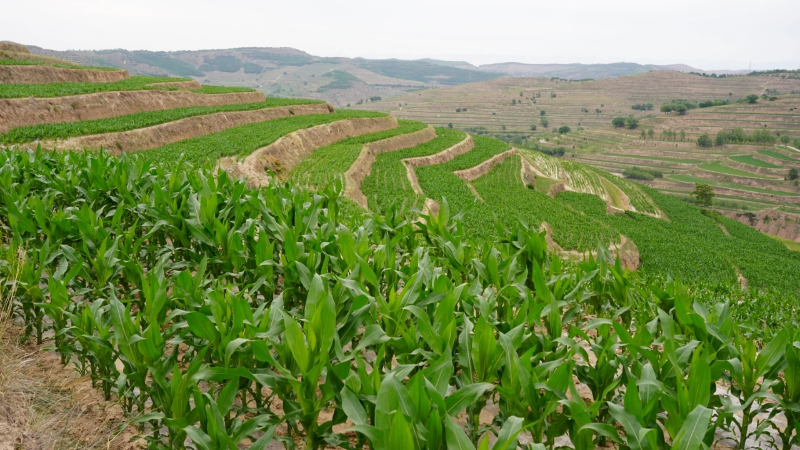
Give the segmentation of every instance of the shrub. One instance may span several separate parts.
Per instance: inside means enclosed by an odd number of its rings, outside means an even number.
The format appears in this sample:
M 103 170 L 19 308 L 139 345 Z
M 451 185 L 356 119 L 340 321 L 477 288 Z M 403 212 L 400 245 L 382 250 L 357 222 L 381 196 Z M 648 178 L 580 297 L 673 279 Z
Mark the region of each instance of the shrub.
M 625 126 L 629 129 L 634 129 L 638 127 L 638 123 L 639 123 L 638 119 L 633 116 L 634 115 L 629 115 L 625 120 Z
M 707 132 L 698 137 L 697 140 L 697 145 L 700 147 L 707 148 L 712 147 L 713 143 L 712 139 Z
M 624 127 L 626 123 L 626 119 L 623 117 L 617 117 L 612 120 L 612 125 L 616 128 L 620 128 Z
M 746 96 L 745 99 L 748 103 L 753 104 L 757 103 L 758 99 L 759 99 L 758 95 L 754 94 L 750 94 Z
M 570 132 L 571 130 L 569 126 L 568 126 L 565 125 L 558 128 L 558 133 L 561 134 L 566 134 Z
M 623 175 L 625 178 L 648 181 L 652 180 L 655 178 L 663 178 L 663 173 L 659 171 L 655 170 L 643 169 L 638 167 L 634 167 L 623 170 Z

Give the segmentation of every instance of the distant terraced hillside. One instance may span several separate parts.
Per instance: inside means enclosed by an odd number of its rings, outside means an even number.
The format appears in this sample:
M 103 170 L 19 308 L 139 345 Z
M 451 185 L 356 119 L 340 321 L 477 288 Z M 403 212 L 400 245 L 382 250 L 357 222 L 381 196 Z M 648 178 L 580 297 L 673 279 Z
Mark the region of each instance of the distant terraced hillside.
M 263 97 L 261 91 L 198 86 L 194 80 L 137 76 L 118 71 L 119 81 L 62 81 L 61 63 L 17 60 L 16 66 L 36 67 L 37 80 L 51 83 L 0 82 L 0 143 L 25 150 L 39 145 L 63 150 L 104 149 L 113 153 L 132 152 L 155 164 L 175 164 L 177 160 L 213 165 L 257 185 L 286 180 L 318 189 L 341 185 L 349 200 L 342 214 L 359 215 L 366 209 L 387 213 L 403 208 L 413 220 L 420 212 L 433 227 L 441 217 L 462 216 L 464 229 L 479 242 L 489 242 L 498 236 L 498 228 L 510 228 L 521 220 L 534 230 L 547 230 L 549 248 L 568 258 L 581 258 L 601 244 L 611 245 L 626 265 L 654 275 L 675 274 L 686 279 L 735 285 L 745 278 L 753 286 L 796 291 L 800 285 L 800 254 L 735 220 L 702 211 L 664 194 L 583 164 L 508 145 L 503 141 L 450 128 L 435 128 L 419 121 L 399 119 L 376 111 L 338 109 L 321 101 Z
M 697 182 L 713 185 L 720 198 L 738 202 L 739 206 L 754 210 L 779 208 L 789 212 L 800 212 L 800 188 L 794 180 L 788 179 L 790 169 L 800 169 L 800 153 L 797 146 L 800 141 L 800 95 L 791 94 L 759 99 L 756 103 L 737 103 L 715 107 L 690 109 L 685 115 L 669 114 L 643 120 L 635 130 L 615 129 L 609 126 L 554 138 L 542 146 L 567 148 L 577 160 L 620 175 L 627 169 L 638 167 L 662 172 L 664 176 L 647 183 L 663 191 L 687 194 Z M 710 141 L 708 146 L 702 147 L 697 142 L 702 135 L 707 135 Z M 736 207 L 723 202 L 719 206 Z
M 493 79 L 503 75 L 422 60 L 374 60 L 361 58 L 319 57 L 291 48 L 242 48 L 215 50 L 164 52 L 116 50 L 87 51 L 55 51 L 31 46 L 32 52 L 43 57 L 63 58 L 85 65 L 121 68 L 138 75 L 173 76 L 187 77 L 204 84 L 245 87 L 259 90 L 270 96 L 313 98 L 323 100 L 337 106 L 367 102 L 372 98 L 389 97 L 412 91 Z
M 658 71 L 629 76 L 591 81 L 569 81 L 546 78 L 504 78 L 483 82 L 411 93 L 361 106 L 361 108 L 389 112 L 399 118 L 419 120 L 439 126 L 451 124 L 456 128 L 522 137 L 535 136 L 565 125 L 575 130 L 583 129 L 607 128 L 614 117 L 632 114 L 640 118 L 659 114 L 658 107 L 663 103 L 678 99 L 699 101 L 710 100 L 738 99 L 750 94 L 761 94 L 768 91 L 788 94 L 793 91 L 800 92 L 800 79 L 774 77 L 744 76 L 713 78 L 671 71 Z M 633 105 L 653 104 L 655 110 L 632 110 Z

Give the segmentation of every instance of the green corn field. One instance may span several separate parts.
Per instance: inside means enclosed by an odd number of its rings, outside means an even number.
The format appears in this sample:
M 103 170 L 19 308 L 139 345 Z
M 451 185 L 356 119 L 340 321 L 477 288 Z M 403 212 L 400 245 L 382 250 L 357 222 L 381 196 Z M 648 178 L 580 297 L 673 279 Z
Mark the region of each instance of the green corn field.
M 785 450 L 800 447 L 800 328 L 792 314 L 770 326 L 743 313 L 747 308 L 771 311 L 768 305 L 664 277 L 647 277 L 627 271 L 602 245 L 583 262 L 566 262 L 548 253 L 546 234 L 524 220 L 502 222 L 491 239 L 475 240 L 462 223 L 470 212 L 452 213 L 445 197 L 437 216 L 415 215 L 390 200 L 401 195 L 399 158 L 438 152 L 464 139 L 463 133 L 439 129 L 439 137 L 419 148 L 382 155 L 364 189 L 382 213 L 353 216 L 343 200 L 341 180 L 327 177 L 324 189 L 314 191 L 277 181 L 260 189 L 194 161 L 208 154 L 239 154 L 264 139 L 255 124 L 240 146 L 219 147 L 198 141 L 182 145 L 191 162 L 161 150 L 116 156 L 103 152 L 0 151 L 0 227 L 3 255 L 0 272 L 5 287 L 17 289 L 5 309 L 27 340 L 50 344 L 63 363 L 88 376 L 106 399 L 119 402 L 151 449 L 265 449 L 276 443 L 287 448 L 405 450 L 607 448 L 642 450 L 770 447 Z M 589 219 L 595 206 L 580 193 L 563 199 Z M 474 186 L 484 198 L 498 194 L 485 177 Z M 519 156 L 496 169 L 518 173 Z M 746 240 L 748 231 L 725 225 Z M 430 180 L 444 175 L 426 169 Z

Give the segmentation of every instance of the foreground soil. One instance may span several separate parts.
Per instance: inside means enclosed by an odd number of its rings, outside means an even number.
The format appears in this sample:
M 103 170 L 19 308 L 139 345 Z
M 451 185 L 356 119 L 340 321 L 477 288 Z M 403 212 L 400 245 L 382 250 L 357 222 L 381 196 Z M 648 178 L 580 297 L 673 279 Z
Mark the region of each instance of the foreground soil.
M 135 427 L 127 427 L 121 406 L 112 401 L 105 401 L 101 392 L 91 386 L 90 376 L 82 376 L 70 365 L 62 366 L 58 356 L 43 346 L 37 346 L 34 339 L 24 343 L 19 342 L 22 332 L 20 328 L 10 327 L 0 341 L 0 450 L 67 449 L 83 450 L 98 449 L 113 449 L 132 450 L 145 448 L 144 441 L 129 442 L 137 435 Z

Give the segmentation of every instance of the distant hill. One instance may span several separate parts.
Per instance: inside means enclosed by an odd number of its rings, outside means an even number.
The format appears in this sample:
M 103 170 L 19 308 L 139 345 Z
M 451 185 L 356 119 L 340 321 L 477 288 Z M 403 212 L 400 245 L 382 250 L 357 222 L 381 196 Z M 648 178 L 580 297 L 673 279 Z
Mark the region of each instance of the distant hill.
M 516 77 L 555 77 L 567 79 L 598 79 L 630 75 L 655 71 L 670 70 L 703 72 L 699 69 L 695 69 L 685 65 L 666 66 L 654 65 L 644 65 L 636 63 L 588 64 L 527 64 L 510 62 L 512 63 L 489 64 L 480 66 L 479 70 L 487 72 L 500 73 Z
M 431 60 L 374 59 L 334 57 L 319 57 L 293 48 L 255 47 L 190 51 L 160 52 L 117 49 L 89 51 L 54 51 L 30 45 L 31 53 L 72 61 L 84 65 L 124 68 L 134 75 L 175 76 L 190 77 L 204 84 L 250 87 L 262 90 L 266 95 L 326 100 L 336 105 L 359 104 L 416 90 L 490 80 L 503 76 L 503 74 L 479 71 L 467 62 Z
M 685 72 L 711 73 L 684 64 L 666 65 L 645 65 L 634 63 L 592 64 L 526 64 L 514 62 L 476 66 L 464 61 L 451 61 L 425 58 L 416 60 L 319 57 L 297 49 L 285 47 L 252 47 L 190 51 L 159 52 L 123 49 L 54 51 L 34 46 L 28 46 L 33 54 L 59 58 L 83 65 L 123 68 L 133 75 L 172 76 L 189 77 L 203 84 L 245 87 L 259 89 L 269 96 L 312 98 L 328 101 L 337 106 L 356 105 L 396 96 L 417 90 L 458 85 L 495 79 L 503 76 L 560 78 L 572 80 L 608 78 L 655 71 L 675 70 Z M 716 71 L 717 75 L 736 71 Z

